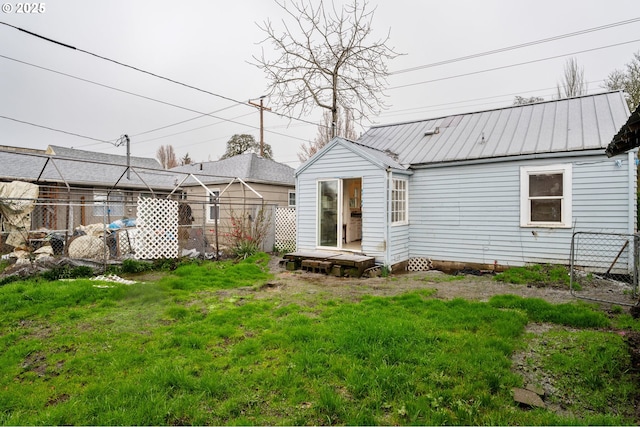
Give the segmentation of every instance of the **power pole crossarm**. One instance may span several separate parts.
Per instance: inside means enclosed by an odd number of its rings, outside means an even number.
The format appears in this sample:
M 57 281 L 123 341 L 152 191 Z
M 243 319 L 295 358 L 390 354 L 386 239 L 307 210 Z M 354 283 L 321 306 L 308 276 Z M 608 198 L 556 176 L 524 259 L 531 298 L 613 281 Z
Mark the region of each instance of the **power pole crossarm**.
M 264 96 L 260 98 L 260 102 L 258 105 L 250 100 L 247 102 L 251 105 L 259 108 L 260 112 L 260 156 L 264 158 L 264 129 L 263 114 L 264 110 L 271 111 L 271 109 L 263 106 L 263 100 Z

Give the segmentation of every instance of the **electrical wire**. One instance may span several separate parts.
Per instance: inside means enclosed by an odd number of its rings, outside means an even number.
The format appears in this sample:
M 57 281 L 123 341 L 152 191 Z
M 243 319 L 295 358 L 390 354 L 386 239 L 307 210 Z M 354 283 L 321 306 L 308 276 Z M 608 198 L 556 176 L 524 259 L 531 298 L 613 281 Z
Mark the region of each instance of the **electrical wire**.
M 540 96 L 542 91 L 557 90 L 557 87 L 548 87 L 546 88 L 542 88 L 531 90 L 515 92 L 505 94 L 483 97 L 463 100 L 443 103 L 427 105 L 416 107 L 397 110 L 393 110 L 393 112 L 388 114 L 382 114 L 377 117 L 391 117 L 404 114 L 405 113 L 414 114 L 429 111 L 433 111 L 442 110 L 434 107 L 445 107 L 453 105 L 499 98 L 518 96 L 520 95 L 534 93 Z M 507 102 L 505 101 L 507 100 L 487 103 L 461 106 L 461 107 L 478 106 L 493 104 L 500 102 Z M 584 83 L 587 85 L 602 82 L 602 80 L 597 80 L 591 81 Z M 542 94 L 547 96 L 550 94 Z
M 536 40 L 515 45 L 477 53 L 461 57 L 446 60 L 409 68 L 402 69 L 390 72 L 389 75 L 393 75 L 420 70 L 424 69 L 463 61 L 505 52 L 559 40 L 580 35 L 612 28 L 619 26 L 626 25 L 640 21 L 640 17 L 636 17 L 631 19 L 581 30 L 578 31 Z
M 600 50 L 608 48 L 620 46 L 633 43 L 640 42 L 640 39 L 636 39 L 618 43 L 574 52 L 528 61 L 512 64 L 481 70 L 460 74 L 412 83 L 390 87 L 386 89 L 391 90 L 415 86 L 430 83 L 447 80 L 494 71 L 530 64 L 568 56 Z
M 98 54 L 84 49 L 73 46 L 16 26 L 0 21 L 0 24 L 10 27 L 30 35 L 66 48 L 71 49 L 120 66 L 125 67 L 150 76 L 203 93 L 242 105 L 249 105 L 244 102 L 185 83 L 124 63 Z M 318 124 L 295 117 L 286 115 L 272 110 L 266 110 L 267 112 L 286 119 L 304 122 L 317 126 Z
M 199 116 L 176 123 L 136 134 L 137 135 L 145 134 L 154 131 L 167 128 L 174 125 L 190 121 L 202 117 L 206 116 L 221 120 L 215 124 L 226 123 L 231 123 L 257 130 L 260 128 L 230 119 L 217 116 L 212 113 L 206 113 L 187 107 L 161 100 L 151 97 L 111 86 L 70 74 L 17 59 L 0 54 L 0 58 L 2 58 L 39 69 L 57 74 L 87 83 L 151 101 L 170 106 L 180 109 L 199 114 Z M 265 132 L 274 134 L 306 142 L 308 142 L 304 139 L 269 130 L 265 128 Z M 115 140 L 102 140 L 94 138 L 87 139 L 106 143 L 113 144 Z M 303 121 L 304 123 L 318 126 L 317 123 Z M 96 144 L 87 144 L 80 147 L 88 147 L 98 145 Z M 232 107 L 227 107 L 214 112 L 222 111 Z M 238 117 L 244 117 L 253 113 L 249 113 Z M 46 126 L 35 125 L 45 128 Z
M 187 111 L 199 114 L 200 116 L 208 116 L 219 120 L 228 121 L 235 124 L 242 124 L 240 123 L 234 122 L 227 119 L 187 107 L 176 104 L 133 92 L 118 88 L 70 74 L 24 61 L 20 60 L 0 54 L 0 58 L 2 58 L 19 63 L 43 70 L 57 74 L 101 87 L 109 89 L 147 100 L 170 106 Z
M 603 30 L 640 21 L 640 17 L 627 20 L 533 41 L 438 62 L 390 72 L 389 75 L 395 75 L 467 60 L 531 46 Z M 188 88 L 233 102 L 237 105 L 248 105 L 241 101 L 203 89 L 128 64 L 67 44 L 19 27 L 0 21 L 4 25 L 38 38 L 97 58 Z M 199 116 L 139 133 L 134 135 L 141 135 L 164 129 L 206 116 L 216 118 L 224 122 L 229 122 L 256 129 L 256 127 L 215 116 L 213 114 L 233 107 L 228 107 L 209 113 L 205 113 L 175 104 L 127 91 L 79 77 L 5 56 L 0 55 L 3 58 L 93 84 L 145 99 L 193 112 L 198 113 Z M 403 85 L 389 87 L 390 90 L 413 86 L 472 75 L 559 58 L 567 56 L 638 42 L 640 39 L 560 55 L 467 73 Z M 83 137 L 82 135 L 77 134 L 2 116 L 0 117 L 76 136 Z M 272 111 L 268 111 L 273 114 L 310 125 L 318 126 L 320 124 L 285 115 Z M 295 139 L 304 140 L 299 138 L 267 130 L 265 131 Z M 87 139 L 109 143 L 113 143 L 88 136 Z M 189 132 L 185 131 L 177 134 Z M 151 140 L 141 141 L 146 142 Z
M 30 122 L 8 117 L 0 114 L 0 118 L 36 127 L 43 128 L 48 130 L 62 133 L 74 136 L 91 140 L 97 141 L 101 143 L 107 143 L 111 144 L 110 141 L 103 140 L 96 138 L 87 136 L 72 132 L 50 127 L 49 126 L 41 125 Z

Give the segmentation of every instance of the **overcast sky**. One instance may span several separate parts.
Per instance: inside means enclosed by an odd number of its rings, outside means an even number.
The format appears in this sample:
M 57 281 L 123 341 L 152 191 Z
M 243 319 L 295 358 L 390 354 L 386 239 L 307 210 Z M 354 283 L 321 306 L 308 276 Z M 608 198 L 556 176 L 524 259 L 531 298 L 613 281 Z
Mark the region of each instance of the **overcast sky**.
M 263 35 L 256 25 L 269 17 L 277 26 L 284 13 L 270 0 L 208 1 L 57 0 L 41 2 L 43 13 L 18 14 L 18 2 L 1 0 L 0 21 L 89 52 L 219 95 L 215 96 L 163 80 L 78 51 L 60 46 L 0 24 L 0 116 L 81 135 L 75 136 L 0 118 L 0 145 L 45 149 L 49 144 L 124 155 L 127 149 L 95 140 L 115 141 L 123 134 L 131 135 L 131 152 L 133 156 L 155 157 L 158 146 L 172 144 L 179 158 L 188 153 L 193 161 L 218 160 L 233 134 L 249 133 L 259 140 L 259 110 L 242 103 L 262 96 L 268 84 L 262 72 L 250 63 L 260 52 Z M 602 92 L 602 82 L 612 70 L 623 68 L 640 48 L 640 20 L 584 34 L 439 66 L 419 67 L 640 18 L 639 0 L 430 1 L 406 0 L 372 0 L 370 4 L 377 7 L 372 26 L 381 37 L 390 29 L 390 45 L 403 54 L 387 65 L 391 72 L 415 68 L 419 70 L 391 74 L 386 91 L 388 109 L 364 126 L 432 118 L 452 114 L 511 106 L 516 95 L 553 98 L 567 58 L 575 57 L 584 71 L 589 93 Z M 275 160 L 297 167 L 300 145 L 315 138 L 321 115 L 320 109 L 302 121 L 285 119 L 265 112 L 265 141 L 272 146 Z M 197 116 L 212 112 L 217 118 Z

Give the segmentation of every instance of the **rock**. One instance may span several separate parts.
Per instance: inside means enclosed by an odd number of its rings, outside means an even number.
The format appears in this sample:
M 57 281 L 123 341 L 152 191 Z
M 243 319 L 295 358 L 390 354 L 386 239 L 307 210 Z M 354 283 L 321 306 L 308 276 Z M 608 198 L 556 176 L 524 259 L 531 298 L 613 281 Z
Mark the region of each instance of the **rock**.
M 529 384 L 524 388 L 527 390 L 535 393 L 542 398 L 545 396 L 545 392 L 543 388 L 539 386 L 531 385 L 533 384 Z
M 533 407 L 546 408 L 546 406 L 539 395 L 532 391 L 520 388 L 512 388 L 513 393 L 514 401 L 522 405 L 529 407 Z

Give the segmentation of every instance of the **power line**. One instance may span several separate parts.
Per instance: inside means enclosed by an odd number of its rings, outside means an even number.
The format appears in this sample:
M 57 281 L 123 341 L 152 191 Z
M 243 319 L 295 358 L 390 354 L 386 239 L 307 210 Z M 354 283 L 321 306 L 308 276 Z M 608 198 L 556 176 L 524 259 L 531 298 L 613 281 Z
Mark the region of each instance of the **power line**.
M 165 129 L 171 127 L 186 123 L 203 117 L 210 116 L 213 114 L 221 112 L 238 106 L 238 104 L 234 105 L 223 108 L 204 114 L 188 119 L 177 122 L 167 125 L 146 131 L 131 135 L 132 136 L 138 136 L 146 134 Z M 214 124 L 224 123 L 222 122 L 218 122 Z M 211 124 L 206 126 L 212 126 Z M 242 117 L 244 116 L 239 116 Z M 198 129 L 200 128 L 195 128 Z
M 136 93 L 97 82 L 74 75 L 38 65 L 13 58 L 0 54 L 0 58 L 2 58 L 26 65 L 74 79 L 109 89 L 147 100 L 174 107 L 180 109 L 199 114 L 199 117 L 208 116 L 216 119 L 230 122 L 236 124 L 245 125 L 240 123 L 207 113 L 183 106 Z
M 185 83 L 127 64 L 74 46 L 67 44 L 19 27 L 0 21 L 0 24 L 10 27 L 30 35 L 66 48 L 74 50 L 120 66 L 128 68 L 184 87 L 242 105 L 246 105 L 247 103 L 222 95 Z M 318 124 L 298 118 L 273 111 L 269 112 L 280 117 L 312 124 L 317 126 Z
M 390 90 L 408 87 L 446 80 L 489 72 L 524 65 L 555 59 L 572 55 L 590 52 L 633 43 L 640 42 L 640 39 L 632 40 L 618 43 L 569 53 L 528 61 L 512 64 L 481 70 L 434 79 L 390 87 L 387 89 Z
M 390 72 L 389 75 L 393 75 L 420 70 L 424 69 L 453 63 L 509 51 L 532 46 L 575 36 L 603 30 L 633 23 L 640 21 L 640 17 L 627 20 L 581 30 L 574 32 L 528 42 L 478 53 L 442 61 Z
M 449 106 L 459 104 L 470 102 L 480 101 L 498 98 L 503 98 L 509 96 L 516 96 L 524 94 L 533 93 L 540 94 L 540 92 L 552 90 L 556 90 L 558 87 L 548 87 L 546 88 L 542 88 L 524 91 L 521 91 L 498 95 L 476 98 L 457 101 L 435 104 L 403 109 L 398 110 L 394 110 L 388 114 L 381 114 L 382 117 L 390 117 L 398 115 L 402 113 L 409 112 L 410 115 L 412 111 L 421 112 L 416 110 L 430 109 L 429 111 L 433 111 L 433 107 Z M 585 82 L 587 85 L 600 82 L 603 80 L 596 80 L 594 81 Z M 484 104 L 476 104 L 480 106 Z M 469 107 L 466 105 L 462 107 Z
M 192 128 L 182 131 L 171 134 L 166 135 L 135 142 L 140 143 L 148 142 L 169 137 L 175 136 L 201 129 L 212 126 L 214 126 L 225 122 L 219 122 L 214 123 L 194 128 Z M 245 114 L 231 118 L 233 120 L 251 115 L 253 115 L 253 112 Z M 149 132 L 145 132 L 132 136 L 138 136 Z
M 230 119 L 226 119 L 212 114 L 203 112 L 176 104 L 160 100 L 155 98 L 125 90 L 97 82 L 67 73 L 34 64 L 13 58 L 0 54 L 0 58 L 2 58 L 19 63 L 67 77 L 130 95 L 177 108 L 199 114 L 199 116 L 180 122 L 136 134 L 139 135 L 166 128 L 178 124 L 196 119 L 205 116 L 211 117 L 220 120 L 219 124 L 225 122 L 235 124 L 253 129 L 259 129 L 259 127 L 250 125 Z M 306 142 L 304 139 L 273 131 L 267 129 L 266 132 Z M 94 138 L 87 139 L 113 144 L 114 140 L 109 141 L 101 140 Z M 304 123 L 318 126 L 317 123 L 302 121 Z M 88 144 L 81 147 L 89 147 L 97 144 Z M 217 111 L 216 112 L 231 108 L 231 106 Z M 239 116 L 243 117 L 250 114 Z
M 111 144 L 111 142 L 109 141 L 99 139 L 79 134 L 72 132 L 54 128 L 48 126 L 36 124 L 34 123 L 17 119 L 1 115 L 0 114 L 0 118 L 36 127 L 43 128 L 48 130 L 62 133 L 78 137 L 96 141 L 103 143 Z

